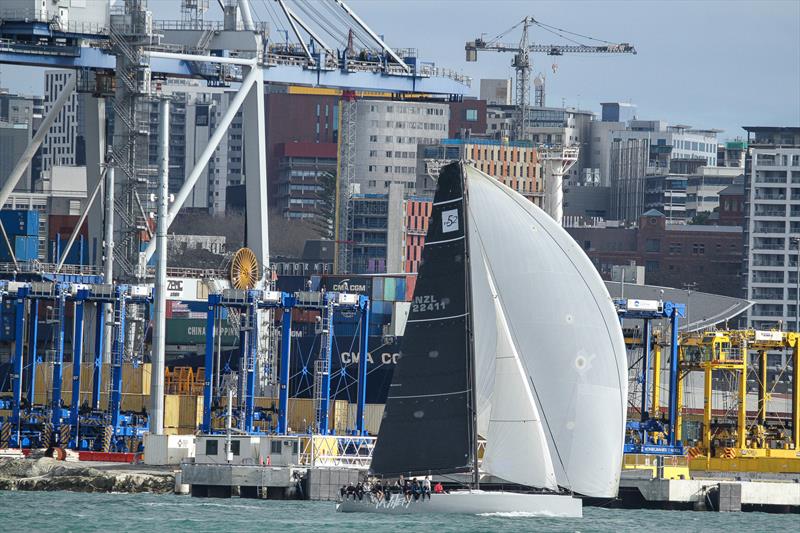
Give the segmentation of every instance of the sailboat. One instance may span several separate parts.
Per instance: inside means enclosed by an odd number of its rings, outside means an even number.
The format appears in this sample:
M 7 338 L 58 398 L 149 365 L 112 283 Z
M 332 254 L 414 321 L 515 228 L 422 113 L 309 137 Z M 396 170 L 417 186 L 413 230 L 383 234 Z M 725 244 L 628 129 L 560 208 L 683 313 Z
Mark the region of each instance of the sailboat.
M 619 486 L 627 400 L 627 365 L 623 335 L 610 295 L 592 263 L 573 239 L 543 211 L 515 191 L 467 164 L 456 162 L 443 167 L 439 177 L 419 272 L 405 333 L 370 468 L 371 474 L 384 478 L 427 476 L 445 480 L 458 476 L 470 482 L 467 489 L 409 501 L 398 493 L 379 501 L 369 497 L 360 500 L 344 499 L 336 508 L 343 512 L 414 513 L 517 513 L 577 517 L 582 515 L 581 497 L 615 497 Z M 481 481 L 489 478 L 531 488 L 529 492 L 480 491 Z M 478 443 L 482 437 L 486 444 L 481 458 Z

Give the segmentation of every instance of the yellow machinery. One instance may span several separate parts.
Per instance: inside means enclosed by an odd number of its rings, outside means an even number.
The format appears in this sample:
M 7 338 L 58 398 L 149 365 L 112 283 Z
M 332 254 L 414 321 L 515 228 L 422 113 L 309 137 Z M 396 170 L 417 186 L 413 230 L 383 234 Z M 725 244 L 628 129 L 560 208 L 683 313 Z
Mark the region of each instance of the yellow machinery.
M 678 402 L 676 431 L 678 440 L 682 440 L 682 407 L 683 391 L 687 376 L 693 372 L 704 372 L 702 440 L 698 445 L 689 450 L 691 470 L 778 472 L 800 473 L 800 395 L 797 391 L 800 369 L 798 362 L 798 344 L 800 333 L 775 331 L 731 330 L 687 334 L 682 337 L 679 352 Z M 792 363 L 792 384 L 790 423 L 788 428 L 783 424 L 768 424 L 767 407 L 771 392 L 767 386 L 767 352 L 790 350 Z M 735 425 L 720 423 L 713 417 L 713 389 L 715 373 L 724 372 L 735 373 L 737 415 Z M 757 414 L 748 420 L 747 379 L 750 372 L 755 373 L 758 386 Z M 751 365 L 750 355 L 757 356 L 758 365 Z

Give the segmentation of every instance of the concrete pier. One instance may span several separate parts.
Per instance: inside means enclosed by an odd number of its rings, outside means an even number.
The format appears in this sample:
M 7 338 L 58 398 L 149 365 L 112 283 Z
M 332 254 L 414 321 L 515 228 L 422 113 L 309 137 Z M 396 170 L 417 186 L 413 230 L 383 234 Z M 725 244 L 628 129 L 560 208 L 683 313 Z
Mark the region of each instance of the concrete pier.
M 237 494 L 245 498 L 318 500 L 329 501 L 335 500 L 339 494 L 339 489 L 344 485 L 357 483 L 362 470 L 351 468 L 313 468 L 284 466 L 206 464 L 183 463 L 181 467 L 181 483 L 190 486 L 189 493 L 195 497 L 229 498 Z
M 618 500 L 610 505 L 611 507 L 636 508 L 685 509 L 717 511 L 761 511 L 800 512 L 800 476 L 782 476 L 771 479 L 760 477 L 747 477 L 741 473 L 733 477 L 719 473 L 701 478 L 683 479 L 662 479 L 624 473 L 620 483 L 620 491 Z

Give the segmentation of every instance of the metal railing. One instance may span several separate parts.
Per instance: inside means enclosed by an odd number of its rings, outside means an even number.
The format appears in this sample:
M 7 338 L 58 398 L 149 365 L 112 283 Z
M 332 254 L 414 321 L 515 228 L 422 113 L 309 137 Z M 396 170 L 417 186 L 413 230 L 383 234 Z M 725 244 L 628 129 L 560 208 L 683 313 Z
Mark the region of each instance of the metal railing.
M 301 438 L 301 445 L 299 459 L 301 465 L 317 467 L 346 467 L 364 469 L 369 468 L 376 440 L 376 437 L 366 436 L 336 436 L 315 435 Z
M 0 273 L 7 274 L 54 274 L 56 271 L 57 264 L 53 263 L 44 263 L 37 260 L 26 262 L 20 262 L 16 265 L 13 263 L 0 263 Z M 64 264 L 58 274 L 71 275 L 102 275 L 102 268 L 88 265 L 71 265 Z

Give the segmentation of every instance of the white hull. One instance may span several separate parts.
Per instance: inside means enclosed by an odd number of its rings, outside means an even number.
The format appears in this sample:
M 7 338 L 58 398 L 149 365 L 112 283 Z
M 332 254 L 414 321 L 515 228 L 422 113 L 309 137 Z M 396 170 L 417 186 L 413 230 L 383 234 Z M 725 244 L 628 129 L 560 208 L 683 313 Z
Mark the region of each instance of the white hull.
M 449 494 L 432 494 L 431 499 L 406 501 L 402 495 L 394 494 L 390 500 L 381 502 L 373 501 L 368 494 L 361 500 L 348 498 L 337 504 L 337 512 L 361 512 L 387 514 L 471 514 L 516 513 L 534 516 L 569 517 L 582 518 L 582 500 L 568 495 L 546 494 L 526 494 L 507 492 L 465 491 L 454 491 Z

